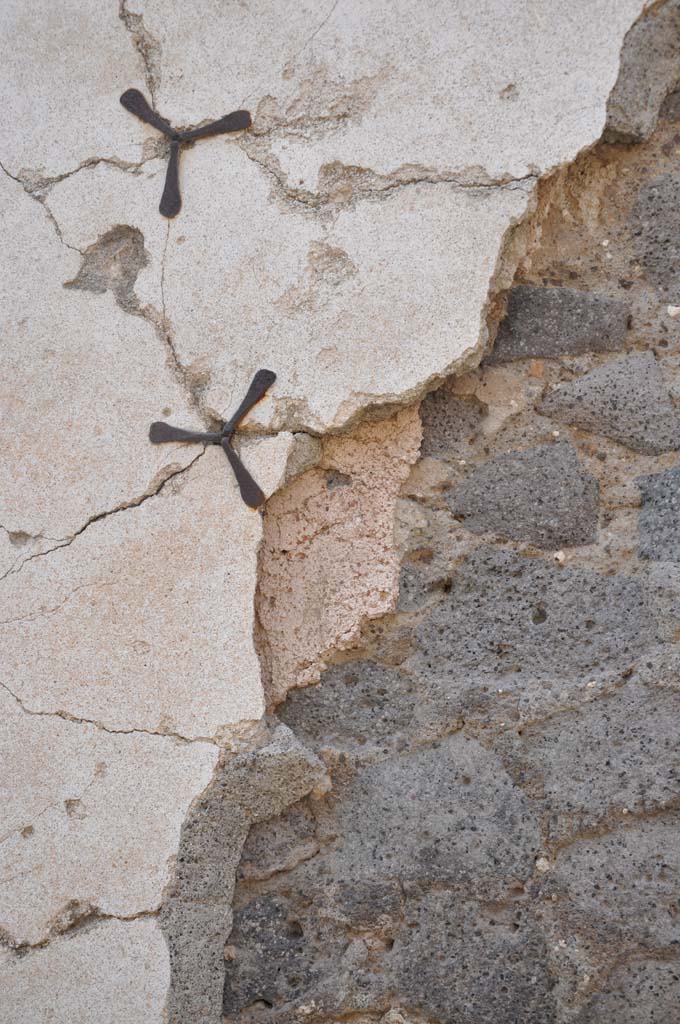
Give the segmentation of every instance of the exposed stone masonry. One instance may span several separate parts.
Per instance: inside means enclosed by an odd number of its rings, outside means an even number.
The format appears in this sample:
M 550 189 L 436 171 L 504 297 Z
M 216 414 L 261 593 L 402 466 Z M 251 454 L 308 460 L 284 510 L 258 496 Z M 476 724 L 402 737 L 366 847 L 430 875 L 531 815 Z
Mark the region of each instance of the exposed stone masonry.
M 680 1002 L 678 727 L 680 723 L 680 514 L 678 466 L 680 322 L 667 307 L 680 302 L 673 279 L 675 254 L 666 241 L 667 199 L 680 140 L 672 98 L 653 137 L 636 147 L 601 145 L 547 185 L 540 198 L 532 249 L 520 268 L 496 348 L 479 371 L 449 381 L 420 405 L 424 434 L 420 460 L 403 489 L 398 515 L 404 556 L 397 612 L 365 628 L 359 650 L 337 657 L 317 685 L 291 692 L 275 713 L 328 768 L 333 788 L 251 828 L 240 864 L 226 958 L 225 1021 L 249 1024 L 335 1020 L 440 1021 L 444 1024 L 648 1024 L 673 1020 Z

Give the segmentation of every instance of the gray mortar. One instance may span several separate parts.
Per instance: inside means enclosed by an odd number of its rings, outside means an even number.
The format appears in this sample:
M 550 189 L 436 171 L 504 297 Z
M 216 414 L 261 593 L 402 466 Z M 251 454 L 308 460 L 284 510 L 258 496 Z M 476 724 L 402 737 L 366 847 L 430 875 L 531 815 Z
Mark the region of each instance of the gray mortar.
M 578 379 L 558 386 L 537 406 L 541 413 L 559 421 L 595 433 L 599 433 L 643 454 L 657 455 L 680 448 L 680 424 L 658 363 L 651 351 L 614 360 L 594 369 Z
M 629 313 L 627 305 L 621 301 L 602 295 L 561 287 L 543 288 L 520 284 L 512 289 L 508 299 L 507 312 L 499 327 L 493 350 L 487 360 L 490 365 L 532 357 L 551 358 L 588 352 L 606 352 L 621 349 L 625 344 Z

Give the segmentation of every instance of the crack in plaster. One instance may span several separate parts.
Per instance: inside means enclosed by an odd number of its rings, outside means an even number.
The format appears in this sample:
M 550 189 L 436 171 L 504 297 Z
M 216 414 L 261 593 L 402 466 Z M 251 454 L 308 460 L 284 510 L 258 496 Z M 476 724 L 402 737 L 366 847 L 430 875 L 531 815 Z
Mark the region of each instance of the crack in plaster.
M 187 472 L 205 453 L 205 449 L 200 452 L 185 466 L 178 469 L 171 465 L 163 468 L 160 472 L 161 480 L 157 483 L 155 478 L 150 484 L 148 488 L 140 495 L 111 509 L 96 513 L 87 519 L 85 523 L 72 534 L 63 538 L 58 538 L 58 543 L 45 551 L 37 552 L 29 556 L 16 568 L 12 567 L 0 577 L 0 583 L 9 576 L 19 573 L 27 563 L 36 559 L 48 556 L 55 551 L 69 546 L 93 524 L 108 517 L 130 509 L 138 507 L 146 501 L 160 493 L 169 481 Z
M 161 45 L 149 31 L 146 27 L 142 15 L 127 11 L 127 0 L 119 0 L 119 18 L 131 38 L 132 44 L 140 56 L 143 64 L 145 81 L 151 95 L 153 107 L 155 106 L 157 92 L 162 79 L 162 70 L 161 66 L 162 54 Z
M 164 738 L 169 738 L 186 744 L 199 743 L 208 743 L 218 747 L 218 741 L 215 736 L 195 736 L 189 737 L 173 731 L 166 731 L 160 732 L 153 730 L 139 728 L 127 729 L 118 729 L 107 727 L 100 721 L 76 716 L 63 710 L 49 711 L 44 711 L 28 707 L 6 684 L 0 681 L 0 685 L 16 702 L 23 712 L 29 715 L 44 717 L 56 717 L 74 724 L 90 725 L 103 732 L 113 735 L 137 735 L 142 734 Z M 85 584 L 85 588 L 94 584 Z M 80 586 L 77 590 L 84 589 Z M 67 600 L 72 595 L 68 595 Z
M 397 190 L 422 184 L 435 185 L 447 184 L 456 190 L 478 192 L 519 189 L 538 183 L 539 173 L 533 172 L 518 178 L 506 175 L 494 179 L 479 167 L 455 171 L 448 171 L 414 165 L 404 165 L 387 174 L 381 174 L 369 168 L 344 164 L 338 161 L 321 165 L 318 176 L 319 188 L 316 192 L 291 185 L 287 174 L 283 172 L 280 162 L 268 146 L 262 145 L 262 141 L 276 133 L 284 137 L 287 130 L 297 127 L 300 121 L 286 123 L 260 133 L 255 130 L 237 141 L 247 158 L 260 167 L 274 184 L 275 194 L 280 198 L 309 210 L 322 211 L 330 207 L 334 209 L 360 200 L 380 198 Z M 316 124 L 329 119 L 317 119 Z
M 105 912 L 95 906 L 75 900 L 63 907 L 59 913 L 65 917 L 59 921 L 59 915 L 42 939 L 36 943 L 16 943 L 6 931 L 0 929 L 0 946 L 19 959 L 42 950 L 56 939 L 72 935 L 79 930 L 92 927 L 110 920 L 129 922 L 145 918 L 159 918 L 160 909 L 142 910 L 130 915 L 121 915 Z M 10 880 L 0 880 L 0 886 L 4 882 Z

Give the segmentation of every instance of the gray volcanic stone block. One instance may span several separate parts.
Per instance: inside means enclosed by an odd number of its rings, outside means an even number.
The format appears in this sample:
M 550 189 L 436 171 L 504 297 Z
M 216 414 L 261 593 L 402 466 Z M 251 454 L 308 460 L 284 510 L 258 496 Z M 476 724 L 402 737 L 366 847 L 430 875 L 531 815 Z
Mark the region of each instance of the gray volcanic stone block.
M 446 501 L 454 515 L 473 533 L 494 533 L 504 538 L 528 541 L 540 547 L 553 548 L 591 543 L 596 539 L 598 511 L 598 482 L 583 470 L 572 445 L 567 442 L 559 442 L 499 456 L 489 460 L 474 470 L 459 484 L 446 494 Z
M 638 520 L 640 556 L 657 561 L 680 562 L 680 466 L 676 466 L 662 473 L 641 477 L 636 480 L 642 494 L 642 505 Z
M 422 740 L 443 735 L 456 720 L 460 710 L 457 700 L 448 700 L 446 691 L 428 686 L 401 669 L 384 666 L 371 661 L 359 661 L 333 666 L 323 674 L 318 685 L 291 691 L 285 704 L 279 708 L 280 717 L 301 740 L 317 751 L 323 748 L 350 754 L 363 760 L 402 751 Z
M 512 289 L 509 296 L 506 316 L 500 324 L 493 349 L 488 358 L 487 363 L 500 363 L 531 357 L 553 358 L 592 351 L 613 351 L 624 347 L 629 311 L 625 303 L 602 295 L 561 287 L 547 288 L 519 285 Z
M 648 278 L 667 301 L 677 303 L 680 299 L 680 174 L 668 173 L 657 178 L 642 187 L 639 192 L 633 210 L 631 227 L 635 252 Z
M 680 421 L 677 416 L 659 366 L 653 354 L 649 352 L 617 359 L 593 370 L 578 379 L 558 386 L 538 405 L 538 411 L 561 422 L 595 433 L 599 433 L 643 454 L 656 455 L 680 448 Z
M 267 742 L 258 749 L 227 757 L 208 786 L 192 806 L 183 824 L 173 880 L 167 887 L 160 915 L 160 924 L 168 946 L 172 976 L 166 1011 L 168 1024 L 183 1024 L 187 1021 L 218 1020 L 224 972 L 224 943 L 230 928 L 230 909 L 237 865 L 251 824 L 279 813 L 286 806 L 295 803 L 317 786 L 325 785 L 326 777 L 322 763 L 302 746 L 286 727 L 279 725 L 266 737 Z
M 601 836 L 590 836 L 579 839 L 560 852 L 554 865 L 537 886 L 538 892 L 557 895 L 557 909 L 563 933 L 585 931 L 592 941 L 606 948 L 615 945 L 619 955 L 632 948 L 656 948 L 680 944 L 680 919 L 677 914 L 678 889 L 677 880 L 680 870 L 680 845 L 677 840 L 680 821 L 677 814 L 632 821 L 627 826 L 623 817 L 619 827 Z
M 669 1024 L 677 1017 L 680 1004 L 680 962 L 676 959 L 666 960 L 638 960 L 620 965 L 614 970 L 601 992 L 597 994 L 576 1020 L 576 1024 L 604 1024 L 608 1022 L 619 1024 Z
M 515 748 L 508 752 L 517 770 L 532 781 L 532 793 L 543 802 L 545 810 L 544 826 L 552 842 L 607 823 L 611 816 L 618 822 L 622 809 L 641 814 L 675 806 L 680 788 L 680 761 L 677 738 L 680 721 L 680 693 L 657 691 L 629 683 L 610 696 L 582 704 L 579 708 L 524 727 L 519 736 L 513 731 L 508 735 Z
M 460 452 L 468 441 L 472 440 L 477 433 L 486 413 L 485 407 L 473 396 L 462 397 L 454 394 L 446 387 L 442 387 L 427 395 L 419 407 L 423 428 L 423 438 L 420 451 L 422 456 L 437 456 Z
M 560 568 L 543 559 L 526 557 L 486 546 L 473 553 L 455 572 L 450 591 L 418 627 L 415 634 L 419 650 L 412 663 L 413 670 L 425 679 L 449 680 L 451 688 L 462 695 L 474 688 L 501 686 L 524 692 L 531 687 L 554 683 L 561 687 L 571 680 L 589 681 L 604 670 L 608 675 L 620 672 L 655 639 L 655 623 L 646 606 L 644 592 L 638 581 L 623 575 L 603 576 L 591 570 Z
M 462 1004 L 473 1001 L 480 1021 L 491 1021 L 502 1000 L 521 1009 L 515 1019 L 539 1022 L 534 1013 L 550 987 L 542 939 L 529 918 L 519 924 L 513 910 L 491 924 L 487 900 L 502 898 L 530 877 L 541 841 L 538 824 L 523 793 L 513 785 L 497 756 L 459 732 L 436 743 L 362 767 L 342 760 L 328 798 L 313 805 L 318 853 L 294 863 L 298 839 L 285 823 L 290 814 L 300 815 L 300 807 L 256 828 L 246 842 L 245 863 L 270 840 L 290 869 L 237 889 L 224 996 L 224 1010 L 229 1019 L 255 1023 L 259 1011 L 271 1005 L 277 1021 L 295 1020 L 299 1005 L 313 1005 L 323 1016 L 388 1010 L 392 1005 L 415 1006 L 446 1021 L 458 1021 Z M 473 962 L 478 958 L 508 979 L 487 993 L 485 984 L 466 994 Z M 286 838 L 292 843 L 288 855 L 283 849 Z M 436 965 L 423 975 L 428 960 Z
M 478 907 L 450 893 L 432 892 L 417 903 L 406 907 L 406 927 L 399 932 L 389 959 L 397 1004 L 416 1009 L 428 1020 L 451 1024 L 545 1024 L 557 1020 L 551 988 L 553 983 L 548 967 L 549 959 L 546 943 L 529 915 L 514 908 L 504 913 L 480 912 Z
M 649 16 L 640 18 L 630 28 L 625 38 L 617 81 L 609 96 L 607 107 L 607 118 L 604 137 L 607 142 L 639 142 L 648 137 L 656 126 L 660 108 L 665 96 L 680 83 L 680 1 L 670 0 L 649 7 Z
M 515 788 L 497 756 L 460 732 L 435 744 L 367 767 L 344 788 L 341 800 L 321 804 L 317 811 L 320 844 L 339 836 L 334 862 L 341 879 L 399 879 L 407 883 L 464 886 L 467 895 L 482 898 L 500 897 L 509 886 L 529 878 L 540 842 L 538 825 L 521 790 Z

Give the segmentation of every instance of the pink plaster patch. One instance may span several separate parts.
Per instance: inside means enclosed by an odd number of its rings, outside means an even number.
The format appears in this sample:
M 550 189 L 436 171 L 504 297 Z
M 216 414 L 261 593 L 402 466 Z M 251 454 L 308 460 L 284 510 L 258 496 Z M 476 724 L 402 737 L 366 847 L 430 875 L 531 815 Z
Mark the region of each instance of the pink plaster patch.
M 325 438 L 320 464 L 302 475 L 270 500 L 266 508 L 257 597 L 259 645 L 269 706 L 281 702 L 290 688 L 308 685 L 317 681 L 332 650 L 347 649 L 358 639 L 364 621 L 386 614 L 395 606 L 398 590 L 399 565 L 394 536 L 394 509 L 399 490 L 417 456 L 422 437 L 417 407 L 410 407 L 381 422 L 361 424 L 353 433 Z

